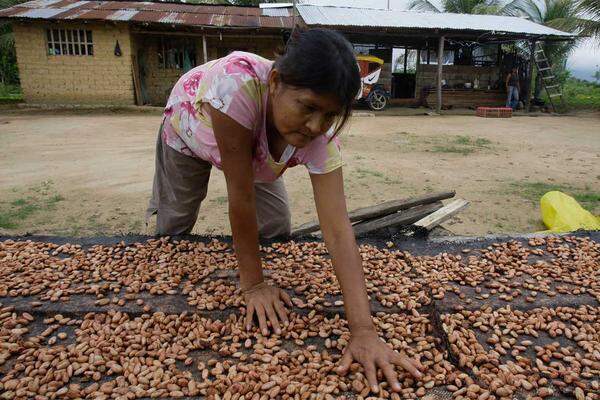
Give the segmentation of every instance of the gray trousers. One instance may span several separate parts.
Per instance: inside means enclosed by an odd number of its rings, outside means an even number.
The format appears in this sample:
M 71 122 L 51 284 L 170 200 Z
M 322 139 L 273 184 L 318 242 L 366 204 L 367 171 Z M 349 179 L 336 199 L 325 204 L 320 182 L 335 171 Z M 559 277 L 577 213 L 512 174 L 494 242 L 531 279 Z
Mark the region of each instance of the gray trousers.
M 208 184 L 212 165 L 204 160 L 182 154 L 163 143 L 160 127 L 156 148 L 155 171 L 152 194 L 146 214 L 146 224 L 152 215 L 157 214 L 157 235 L 178 235 L 190 233 L 196 223 L 201 203 L 207 195 Z M 268 183 L 255 183 L 256 207 L 259 235 L 264 238 L 271 238 L 279 236 L 288 236 L 291 231 L 291 215 L 289 209 L 288 198 L 283 179 L 280 178 L 274 182 Z

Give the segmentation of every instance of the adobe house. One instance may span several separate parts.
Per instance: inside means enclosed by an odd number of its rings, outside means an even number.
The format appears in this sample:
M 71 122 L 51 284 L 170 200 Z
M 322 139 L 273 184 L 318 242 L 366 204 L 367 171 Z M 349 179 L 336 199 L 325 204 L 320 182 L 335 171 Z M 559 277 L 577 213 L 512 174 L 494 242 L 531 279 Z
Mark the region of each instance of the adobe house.
M 273 58 L 274 51 L 285 43 L 284 33 L 291 31 L 293 20 L 288 9 L 197 5 L 125 1 L 34 0 L 0 11 L 0 17 L 10 18 L 15 38 L 20 79 L 25 101 L 29 103 L 117 105 L 164 105 L 173 85 L 184 72 L 194 66 L 225 55 L 234 49 L 254 52 L 268 58 Z

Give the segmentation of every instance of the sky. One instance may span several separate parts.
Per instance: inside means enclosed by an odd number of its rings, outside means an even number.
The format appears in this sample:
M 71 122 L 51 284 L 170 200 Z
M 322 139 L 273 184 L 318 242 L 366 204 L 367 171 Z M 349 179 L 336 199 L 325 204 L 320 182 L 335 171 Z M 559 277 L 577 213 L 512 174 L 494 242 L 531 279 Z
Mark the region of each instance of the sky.
M 593 80 L 592 76 L 596 70 L 600 69 L 600 41 L 590 39 L 586 39 L 574 49 L 567 62 L 567 66 L 574 76 L 580 79 Z M 390 9 L 405 10 L 408 8 L 409 0 L 299 0 L 300 3 L 307 3 L 323 5 L 350 6 L 358 7 L 385 8 L 389 5 Z M 439 4 L 440 0 L 430 0 L 435 4 Z

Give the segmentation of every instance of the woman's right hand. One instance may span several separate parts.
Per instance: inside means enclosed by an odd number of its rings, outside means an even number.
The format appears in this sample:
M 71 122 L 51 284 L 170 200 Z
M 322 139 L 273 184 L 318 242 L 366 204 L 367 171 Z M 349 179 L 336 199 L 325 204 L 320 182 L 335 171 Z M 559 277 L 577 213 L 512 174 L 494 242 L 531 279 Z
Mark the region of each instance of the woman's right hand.
M 262 282 L 242 292 L 246 303 L 246 317 L 245 324 L 247 330 L 250 330 L 253 324 L 253 317 L 255 313 L 259 323 L 259 327 L 263 335 L 267 336 L 269 332 L 267 321 L 271 323 L 274 333 L 278 335 L 281 334 L 281 324 L 286 325 L 289 323 L 288 316 L 288 311 L 284 304 L 285 303 L 291 308 L 293 305 L 289 296 L 285 291 L 269 284 Z

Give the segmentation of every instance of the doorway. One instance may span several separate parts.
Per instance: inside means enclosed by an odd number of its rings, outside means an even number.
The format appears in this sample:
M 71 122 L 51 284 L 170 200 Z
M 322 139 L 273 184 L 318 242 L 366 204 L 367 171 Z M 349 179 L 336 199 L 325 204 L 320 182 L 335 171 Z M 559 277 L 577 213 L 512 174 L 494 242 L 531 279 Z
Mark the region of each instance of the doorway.
M 418 51 L 407 47 L 402 48 L 394 48 L 392 54 L 392 77 L 391 94 L 392 98 L 404 99 L 415 98 L 416 78 L 417 57 Z

